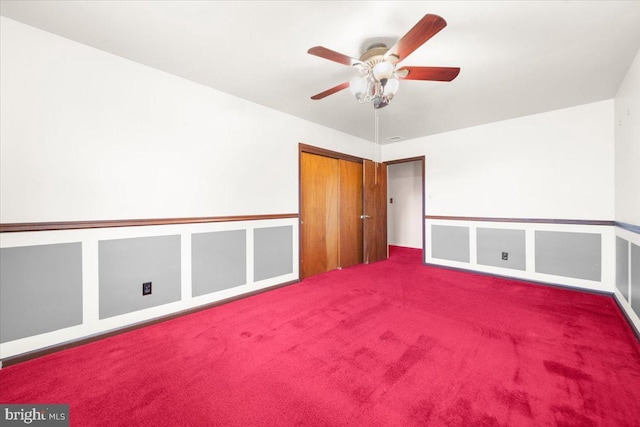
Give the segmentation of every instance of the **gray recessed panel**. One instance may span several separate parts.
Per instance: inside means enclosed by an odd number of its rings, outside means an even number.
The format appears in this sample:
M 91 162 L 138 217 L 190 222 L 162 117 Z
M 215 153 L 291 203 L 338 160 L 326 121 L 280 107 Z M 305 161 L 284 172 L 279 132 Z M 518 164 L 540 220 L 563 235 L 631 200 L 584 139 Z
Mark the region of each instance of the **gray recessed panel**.
M 592 233 L 561 232 L 549 231 L 535 231 L 535 272 L 596 281 L 601 281 L 601 235 Z
M 631 243 L 631 278 L 630 282 L 631 286 L 631 305 L 636 314 L 640 317 L 640 246 Z
M 629 300 L 629 242 L 617 236 L 616 241 L 616 286 L 628 302 Z
M 148 237 L 99 241 L 99 304 L 100 318 L 102 319 L 176 301 L 181 299 L 181 244 L 179 235 L 168 236 Z M 142 284 L 146 282 L 152 282 L 152 294 L 142 296 Z
M 469 263 L 470 257 L 469 228 L 456 226 L 431 225 L 431 239 L 432 257 L 442 259 L 465 262 Z
M 292 226 L 279 226 L 281 227 L 258 228 L 254 230 L 254 281 L 257 281 L 292 273 L 293 271 L 293 230 Z
M 227 231 L 193 234 L 192 239 L 192 295 L 197 296 L 246 284 L 246 230 Z
M 82 295 L 82 243 L 65 243 L 59 244 L 6 248 L 0 249 L 0 342 L 6 342 L 81 324 L 83 320 Z
M 525 230 L 516 230 L 485 228 L 477 228 L 477 260 L 478 264 L 521 270 L 526 270 L 526 257 Z M 503 260 L 502 256 L 503 252 L 507 254 L 507 260 Z

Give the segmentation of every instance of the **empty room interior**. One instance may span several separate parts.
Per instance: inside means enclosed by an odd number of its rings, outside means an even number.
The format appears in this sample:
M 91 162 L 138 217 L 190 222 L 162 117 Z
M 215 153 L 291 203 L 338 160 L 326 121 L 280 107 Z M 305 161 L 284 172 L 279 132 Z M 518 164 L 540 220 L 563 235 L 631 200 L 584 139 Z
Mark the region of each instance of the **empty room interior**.
M 46 416 L 62 425 L 289 426 L 640 426 L 640 1 L 36 1 L 0 0 L 0 425 L 38 425 Z

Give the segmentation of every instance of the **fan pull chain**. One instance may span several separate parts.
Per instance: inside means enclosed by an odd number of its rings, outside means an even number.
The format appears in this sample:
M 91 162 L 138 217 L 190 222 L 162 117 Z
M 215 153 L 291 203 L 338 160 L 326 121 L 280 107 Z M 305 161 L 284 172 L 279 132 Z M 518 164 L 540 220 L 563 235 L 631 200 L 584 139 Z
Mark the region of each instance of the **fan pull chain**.
M 379 118 L 377 109 L 374 108 L 374 125 L 375 131 L 374 166 L 375 166 L 374 173 L 374 182 L 376 186 L 378 182 L 377 179 L 378 164 L 380 159 L 379 132 Z

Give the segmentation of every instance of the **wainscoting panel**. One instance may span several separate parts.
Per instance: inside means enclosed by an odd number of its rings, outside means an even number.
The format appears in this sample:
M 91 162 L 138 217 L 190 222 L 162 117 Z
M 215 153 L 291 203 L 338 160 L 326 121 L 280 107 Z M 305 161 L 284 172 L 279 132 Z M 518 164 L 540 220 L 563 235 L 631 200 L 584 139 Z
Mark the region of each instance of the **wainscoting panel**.
M 179 235 L 171 235 L 128 239 L 106 240 L 99 242 L 99 277 L 100 299 L 100 319 L 106 318 L 177 301 L 181 299 L 181 251 Z M 152 282 L 152 293 L 148 295 L 142 295 L 142 285 L 147 282 Z
M 25 224 L 14 227 L 0 227 L 1 288 L 0 361 L 23 359 L 46 348 L 69 344 L 181 313 L 190 311 L 297 281 L 299 277 L 299 214 L 241 215 L 239 216 L 157 219 L 39 224 Z M 142 283 L 152 282 L 152 295 L 142 295 Z
M 616 241 L 615 239 L 616 272 L 614 293 L 618 303 L 628 319 L 632 322 L 639 336 L 640 336 L 640 226 L 629 224 L 624 224 L 616 223 L 615 229 Z
M 0 226 L 1 329 L 0 362 L 20 359 L 47 348 L 80 341 L 170 316 L 295 282 L 299 279 L 299 219 L 297 214 L 235 215 L 234 216 L 92 222 L 88 221 L 50 224 L 18 224 L 9 231 Z M 142 295 L 142 283 L 152 282 L 152 295 Z
M 425 215 L 425 241 L 424 262 L 429 265 L 437 265 L 532 281 L 612 293 L 616 287 L 616 228 L 613 221 L 592 221 L 543 219 L 491 218 Z M 507 260 L 502 260 L 502 252 L 508 252 Z
M 292 243 L 293 233 L 293 226 L 281 226 L 279 227 L 257 228 L 254 231 L 254 281 L 258 281 L 293 273 L 293 247 Z
M 640 245 L 631 244 L 631 262 L 630 293 L 631 305 L 636 314 L 640 317 Z
M 547 231 L 535 231 L 535 271 L 539 273 L 596 281 L 600 281 L 602 276 L 601 268 L 602 246 L 602 240 L 600 234 L 590 233 L 560 232 Z
M 462 262 L 466 263 L 470 262 L 470 246 L 469 227 L 439 225 L 431 225 L 431 253 L 433 258 Z
M 217 232 L 193 234 L 191 238 L 192 246 L 192 296 L 198 296 L 246 284 L 247 279 L 246 272 L 246 230 L 231 230 Z
M 516 230 L 489 228 L 477 228 L 477 260 L 478 264 L 525 271 L 526 267 L 526 251 L 525 230 Z M 503 252 L 507 252 L 507 260 L 502 259 Z
M 629 300 L 629 242 L 623 238 L 616 236 L 616 287 L 628 302 Z
M 608 220 L 595 220 L 536 218 L 496 218 L 425 215 L 425 241 L 424 264 L 453 268 L 534 282 L 598 292 L 614 295 L 619 305 L 636 330 L 640 332 L 640 226 L 618 223 Z M 501 262 L 501 252 L 509 252 L 508 258 L 519 261 L 517 269 Z M 526 260 L 523 268 L 521 256 Z M 524 251 L 522 248 L 524 232 Z
M 4 343 L 15 340 L 81 324 L 83 320 L 82 293 L 82 243 L 70 243 L 4 248 L 0 250 L 0 342 Z

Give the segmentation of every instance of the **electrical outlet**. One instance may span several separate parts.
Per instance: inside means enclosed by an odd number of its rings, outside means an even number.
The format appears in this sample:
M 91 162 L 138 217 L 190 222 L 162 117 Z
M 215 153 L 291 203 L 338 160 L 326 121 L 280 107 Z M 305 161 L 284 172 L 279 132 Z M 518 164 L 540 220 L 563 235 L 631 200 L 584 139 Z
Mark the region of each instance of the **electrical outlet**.
M 508 252 L 502 252 L 502 260 L 508 260 Z
M 142 294 L 143 296 L 152 294 L 152 282 L 146 282 L 142 284 Z

